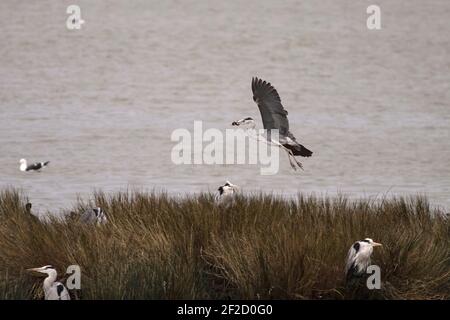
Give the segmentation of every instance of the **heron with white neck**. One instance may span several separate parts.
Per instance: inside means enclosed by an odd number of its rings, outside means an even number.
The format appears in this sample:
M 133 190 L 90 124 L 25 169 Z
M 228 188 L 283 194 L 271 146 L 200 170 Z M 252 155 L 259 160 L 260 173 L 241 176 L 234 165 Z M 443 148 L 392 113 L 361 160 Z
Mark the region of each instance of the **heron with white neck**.
M 226 183 L 218 188 L 218 193 L 216 196 L 216 201 L 220 204 L 225 202 L 226 200 L 229 204 L 230 202 L 227 201 L 231 200 L 234 195 L 238 192 L 239 188 L 237 185 L 235 185 L 228 181 L 226 181 Z
M 107 223 L 108 222 L 106 214 L 102 208 L 98 207 L 94 208 L 92 208 L 85 211 L 81 214 L 80 219 L 81 222 L 86 224 L 90 224 L 103 225 Z
M 57 272 L 55 268 L 51 265 L 47 265 L 39 268 L 35 268 L 27 269 L 27 271 L 33 272 L 37 273 L 41 275 L 47 275 L 43 282 L 43 288 L 44 292 L 45 300 L 70 300 L 70 296 L 68 291 L 66 287 L 62 283 L 57 281 Z
M 370 238 L 365 238 L 364 240 L 356 241 L 350 248 L 348 252 L 345 271 L 346 273 L 346 278 L 347 282 L 353 278 L 357 278 L 363 276 L 366 272 L 367 268 L 371 263 L 371 257 L 374 247 L 382 246 L 382 244 L 375 242 Z

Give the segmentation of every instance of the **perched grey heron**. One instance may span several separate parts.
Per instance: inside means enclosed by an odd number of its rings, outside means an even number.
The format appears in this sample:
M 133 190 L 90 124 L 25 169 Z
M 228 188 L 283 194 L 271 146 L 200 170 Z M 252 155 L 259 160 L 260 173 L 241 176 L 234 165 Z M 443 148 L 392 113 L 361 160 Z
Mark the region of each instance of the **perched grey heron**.
M 20 159 L 20 171 L 24 171 L 22 172 L 29 171 L 40 171 L 40 170 L 48 165 L 50 161 L 42 162 L 38 162 L 28 165 L 26 159 Z
M 373 251 L 373 247 L 382 246 L 382 244 L 375 242 L 370 238 L 365 239 L 360 241 L 355 242 L 350 248 L 348 252 L 346 264 L 346 277 L 347 281 L 355 277 L 360 277 L 366 273 L 367 268 L 371 262 L 371 255 Z
M 233 195 L 237 192 L 239 187 L 235 185 L 228 181 L 226 181 L 226 183 L 218 188 L 218 193 L 216 197 L 216 201 L 220 203 L 222 203 L 231 199 Z
M 287 152 L 291 167 L 296 170 L 296 166 L 303 169 L 302 165 L 295 157 L 297 156 L 308 157 L 312 156 L 312 152 L 302 145 L 297 142 L 295 137 L 289 130 L 289 122 L 287 117 L 288 113 L 283 106 L 279 95 L 275 88 L 269 83 L 255 77 L 252 80 L 252 85 L 253 99 L 258 106 L 262 118 L 264 129 L 268 130 L 268 136 L 270 134 L 270 130 L 277 129 L 279 132 L 279 141 L 275 141 L 269 136 L 267 138 L 267 142 L 277 145 L 282 148 Z M 240 126 L 249 131 L 254 129 L 256 125 L 254 119 L 250 117 L 247 117 L 232 123 L 233 126 Z
M 60 282 L 56 281 L 57 277 L 57 272 L 55 268 L 51 265 L 47 265 L 39 268 L 35 268 L 27 269 L 27 271 L 36 272 L 40 274 L 45 274 L 48 276 L 44 280 L 43 285 L 45 300 L 70 300 L 70 296 L 68 291 L 66 287 Z
M 100 207 L 96 207 L 96 208 L 89 209 L 82 213 L 80 217 L 80 221 L 83 223 L 90 224 L 94 224 L 101 225 L 107 223 L 107 219 L 106 214 Z

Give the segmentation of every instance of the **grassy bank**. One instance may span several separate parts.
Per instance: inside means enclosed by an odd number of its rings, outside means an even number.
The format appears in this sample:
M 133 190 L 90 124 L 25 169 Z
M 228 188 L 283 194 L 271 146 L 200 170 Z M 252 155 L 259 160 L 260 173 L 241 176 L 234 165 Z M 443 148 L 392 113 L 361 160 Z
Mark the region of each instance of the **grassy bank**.
M 91 203 L 80 203 L 71 210 L 79 212 L 94 204 L 102 207 L 108 213 L 109 223 L 101 227 L 86 226 L 74 221 L 69 223 L 55 219 L 43 224 L 30 219 L 25 209 L 26 198 L 16 190 L 6 190 L 0 193 L 0 299 L 37 299 L 42 297 L 42 279 L 32 277 L 23 270 L 52 263 L 61 275 L 68 265 L 79 264 L 82 271 L 82 289 L 73 295 L 83 299 L 200 299 L 231 298 L 256 299 L 450 299 L 450 219 L 439 212 L 431 209 L 426 199 L 419 197 L 379 201 L 351 201 L 343 197 L 331 198 L 298 197 L 296 202 L 265 195 L 238 197 L 236 202 L 229 208 L 215 206 L 212 195 L 207 194 L 181 199 L 162 194 L 120 193 L 111 195 L 95 194 Z M 350 290 L 344 286 L 343 270 L 348 249 L 354 241 L 369 237 L 385 245 L 373 254 L 372 263 L 379 265 L 382 273 L 382 290 Z

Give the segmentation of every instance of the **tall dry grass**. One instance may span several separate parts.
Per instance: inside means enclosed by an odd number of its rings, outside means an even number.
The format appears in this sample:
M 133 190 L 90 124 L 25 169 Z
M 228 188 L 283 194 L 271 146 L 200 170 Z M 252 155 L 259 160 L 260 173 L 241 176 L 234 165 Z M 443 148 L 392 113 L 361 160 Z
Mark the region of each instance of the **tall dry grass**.
M 215 206 L 212 194 L 205 194 L 182 198 L 171 197 L 163 193 L 119 193 L 111 195 L 96 193 L 90 203 L 80 201 L 73 211 L 80 212 L 91 205 L 101 206 L 108 214 L 109 224 L 99 227 L 83 225 L 74 220 L 52 219 L 46 222 L 39 222 L 29 217 L 25 209 L 26 198 L 16 190 L 5 190 L 0 193 L 0 299 L 30 299 L 42 297 L 42 279 L 36 279 L 23 270 L 52 263 L 62 275 L 68 265 L 80 264 L 82 272 L 82 289 L 72 293 L 75 298 L 89 299 L 298 299 L 450 299 L 450 220 L 444 213 L 431 209 L 425 197 L 400 198 L 375 202 L 367 200 L 351 201 L 344 197 L 320 198 L 299 195 L 295 201 L 268 195 L 238 196 L 233 206 Z M 345 287 L 343 270 L 347 251 L 354 241 L 369 237 L 385 245 L 374 252 L 372 262 L 380 266 L 382 273 L 382 288 L 378 290 L 359 289 L 355 291 Z

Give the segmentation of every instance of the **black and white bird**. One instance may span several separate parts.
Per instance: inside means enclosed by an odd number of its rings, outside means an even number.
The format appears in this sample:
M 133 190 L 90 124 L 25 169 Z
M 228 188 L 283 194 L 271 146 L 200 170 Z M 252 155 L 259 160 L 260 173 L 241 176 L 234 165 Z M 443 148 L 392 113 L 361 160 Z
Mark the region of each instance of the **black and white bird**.
M 356 277 L 357 278 L 363 276 L 366 272 L 367 268 L 371 262 L 371 256 L 374 247 L 382 246 L 382 244 L 375 242 L 370 238 L 365 239 L 360 241 L 355 242 L 350 248 L 348 252 L 345 271 L 346 273 L 346 278 L 347 282 L 351 279 Z
M 55 268 L 51 265 L 47 265 L 39 268 L 35 268 L 27 269 L 27 271 L 34 272 L 41 274 L 45 274 L 48 276 L 44 279 L 43 286 L 45 300 L 70 300 L 70 296 L 68 291 L 66 287 L 60 282 L 56 281 L 57 277 L 57 272 Z
M 218 193 L 216 197 L 216 202 L 217 200 L 220 204 L 227 200 L 231 199 L 237 192 L 239 188 L 237 185 L 235 185 L 228 181 L 226 181 L 226 183 L 218 188 Z
M 288 113 L 283 106 L 279 95 L 275 88 L 269 83 L 255 77 L 252 80 L 252 85 L 253 99 L 258 106 L 262 118 L 264 129 L 268 130 L 268 135 L 270 135 L 270 130 L 277 129 L 279 133 L 279 141 L 275 141 L 269 136 L 266 138 L 268 143 L 276 144 L 287 152 L 291 167 L 296 170 L 296 167 L 303 169 L 302 164 L 295 158 L 296 156 L 309 157 L 314 153 L 299 143 L 297 141 L 293 134 L 289 130 L 289 122 L 287 117 Z M 233 122 L 232 125 L 242 127 L 248 131 L 253 130 L 256 125 L 254 119 L 250 117 L 247 117 Z
M 107 223 L 107 218 L 106 214 L 101 207 L 97 207 L 96 208 L 92 208 L 85 211 L 81 214 L 80 219 L 81 223 L 92 224 L 101 225 Z
M 29 171 L 39 171 L 43 168 L 47 166 L 50 162 L 51 161 L 41 162 L 37 162 L 30 165 L 27 165 L 27 160 L 25 159 L 20 159 L 20 171 L 24 171 L 22 172 Z

